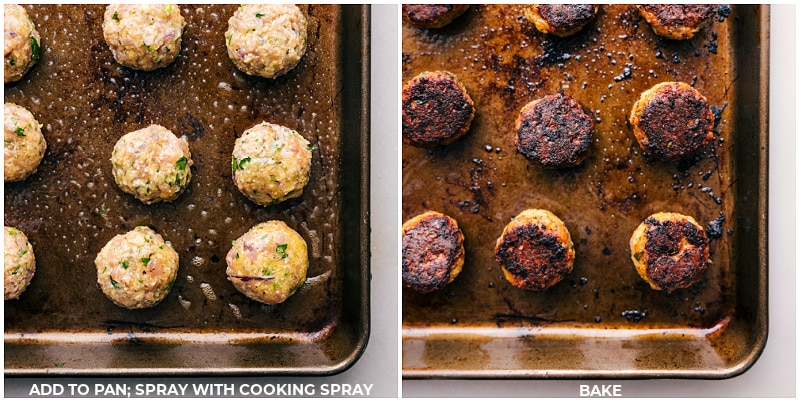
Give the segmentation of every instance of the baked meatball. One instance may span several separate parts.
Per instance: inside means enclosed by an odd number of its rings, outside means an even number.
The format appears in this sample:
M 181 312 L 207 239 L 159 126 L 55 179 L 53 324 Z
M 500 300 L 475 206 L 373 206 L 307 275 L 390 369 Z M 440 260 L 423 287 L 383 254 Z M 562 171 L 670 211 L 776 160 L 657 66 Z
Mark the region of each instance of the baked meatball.
M 637 5 L 640 13 L 651 26 L 654 32 L 659 35 L 669 39 L 680 40 L 689 39 L 695 36 L 698 31 L 703 28 L 715 12 L 715 5 L 692 5 L 670 4 L 649 4 L 647 5 Z
M 534 4 L 524 9 L 524 15 L 529 21 L 533 22 L 538 31 L 547 34 L 552 34 L 561 37 L 566 37 L 574 34 L 579 31 L 593 19 L 598 9 L 598 5 L 586 4 Z
M 18 81 L 33 67 L 40 57 L 40 35 L 36 29 L 34 24 L 23 7 L 15 4 L 4 4 L 4 83 Z
M 280 125 L 262 122 L 246 130 L 235 142 L 232 157 L 232 175 L 237 188 L 249 199 L 260 205 L 270 205 L 301 196 L 303 189 L 309 180 L 311 168 L 312 150 L 308 141 L 296 131 Z
M 4 226 L 4 300 L 8 300 L 17 299 L 26 289 L 30 283 L 35 273 L 35 259 L 33 249 L 26 235 L 22 232 L 12 227 Z
M 661 159 L 674 160 L 681 158 L 708 143 L 713 139 L 714 116 L 706 98 L 697 90 L 684 82 L 662 82 L 644 92 L 632 108 L 629 121 L 640 147 L 647 152 Z
M 12 103 L 4 103 L 4 181 L 8 182 L 24 180 L 36 171 L 45 153 L 47 145 L 41 131 L 41 125 L 27 109 Z
M 591 117 L 586 114 L 578 101 L 562 93 L 557 93 L 535 100 L 523 107 L 516 122 L 516 133 L 515 146 L 518 152 L 530 161 L 547 168 L 559 168 L 575 166 L 581 163 L 587 155 L 587 151 L 591 143 L 594 127 L 594 123 Z
M 115 59 L 119 64 L 132 69 L 150 71 L 165 67 L 174 61 L 180 51 L 182 35 L 185 22 L 180 12 L 180 7 L 172 4 L 111 4 L 106 8 L 103 24 L 103 35 Z
M 453 281 L 461 271 L 464 263 L 464 237 L 455 220 L 449 216 L 433 211 L 427 211 L 408 220 L 402 226 L 402 276 L 404 285 L 420 293 L 429 293 L 442 288 Z
M 275 78 L 285 74 L 296 66 L 306 52 L 307 42 L 307 19 L 297 6 L 281 4 L 255 4 L 253 5 L 241 5 L 229 20 L 225 35 L 228 55 L 236 67 L 247 74 L 270 78 Z
M 125 234 L 116 235 L 100 251 L 95 260 L 99 285 L 104 294 L 118 306 L 130 309 L 137 309 L 155 306 L 167 296 L 176 278 L 179 265 L 179 258 L 169 242 L 165 242 L 162 236 L 145 226 L 139 226 Z
M 447 71 L 436 71 L 434 72 L 422 72 L 405 84 L 402 93 L 402 132 L 404 142 L 419 147 L 431 147 L 450 144 L 465 135 L 468 131 L 475 112 L 474 105 L 466 89 L 459 81 L 455 75 Z
M 302 236 L 281 221 L 268 221 L 255 226 L 236 240 L 226 257 L 227 267 L 227 276 L 236 289 L 252 300 L 267 304 L 275 304 L 282 303 L 295 293 L 305 283 L 308 266 L 308 253 L 306 243 Z
M 575 255 L 574 246 L 569 233 L 564 223 L 550 211 L 538 209 L 528 209 L 523 211 L 512 220 L 504 229 L 496 244 L 495 251 L 495 259 L 502 265 L 502 269 L 506 279 L 514 286 L 533 291 L 543 291 L 560 281 L 572 271 Z
M 631 258 L 638 273 L 654 290 L 661 290 L 668 293 L 680 288 L 686 288 L 699 281 L 704 275 L 710 263 L 708 241 L 705 231 L 692 217 L 676 213 L 660 212 L 650 216 L 641 223 L 634 232 L 630 240 Z
M 449 24 L 454 20 L 465 12 L 470 7 L 467 4 L 457 5 L 417 4 L 402 4 L 402 12 L 404 21 L 414 26 L 422 28 L 440 28 Z
M 190 168 L 193 164 L 187 141 L 183 138 L 179 139 L 170 131 L 161 125 L 151 125 L 146 128 L 126 134 L 115 144 L 111 159 L 113 175 L 118 186 L 125 192 L 133 195 L 145 204 L 151 204 L 162 201 L 168 202 L 177 199 L 183 192 L 190 182 L 192 176 Z

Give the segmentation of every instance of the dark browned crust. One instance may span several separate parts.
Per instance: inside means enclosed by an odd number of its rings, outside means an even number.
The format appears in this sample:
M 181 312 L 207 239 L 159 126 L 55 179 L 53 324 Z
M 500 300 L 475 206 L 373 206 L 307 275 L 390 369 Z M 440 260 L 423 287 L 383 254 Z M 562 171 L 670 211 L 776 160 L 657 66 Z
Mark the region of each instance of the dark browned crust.
M 456 266 L 458 260 L 464 256 L 463 235 L 453 220 L 445 216 L 431 214 L 423 217 L 412 226 L 404 227 L 402 238 L 402 277 L 404 286 L 408 287 L 420 293 L 429 293 L 442 288 L 449 283 L 452 269 Z
M 694 29 L 702 26 L 715 12 L 715 5 L 704 5 L 692 4 L 688 5 L 676 4 L 647 4 L 638 6 L 641 11 L 649 13 L 651 17 L 646 19 L 652 24 L 657 24 L 666 29 L 684 27 Z
M 642 110 L 639 120 L 639 128 L 647 137 L 647 143 L 641 143 L 643 148 L 651 154 L 662 159 L 673 160 L 681 158 L 699 148 L 710 141 L 713 137 L 714 116 L 706 99 L 697 90 L 677 85 L 668 85 L 660 88 L 652 95 Z
M 704 230 L 687 220 L 674 221 L 670 220 L 663 221 L 653 218 L 648 218 L 644 222 L 647 226 L 645 236 L 645 262 L 647 276 L 663 290 L 669 293 L 678 288 L 685 288 L 698 281 L 705 273 L 708 267 L 708 241 Z M 684 238 L 688 242 L 687 246 L 684 242 Z M 679 255 L 678 260 L 673 257 Z
M 458 5 L 415 4 L 402 4 L 403 19 L 410 24 L 418 27 L 427 28 L 440 28 L 447 25 L 466 11 L 470 6 L 466 4 Z
M 520 113 L 516 124 L 517 134 L 515 144 L 516 150 L 530 161 L 548 168 L 560 168 L 578 165 L 584 158 L 591 142 L 594 129 L 594 123 L 591 117 L 585 113 L 579 102 L 563 93 L 546 96 L 531 107 L 525 106 Z
M 544 224 L 527 223 L 515 226 L 504 233 L 501 240 L 496 249 L 495 258 L 515 279 L 511 283 L 517 287 L 534 291 L 541 291 L 547 289 L 555 282 L 559 281 L 573 269 L 569 253 L 568 244 L 562 242 L 556 233 L 546 228 Z
M 474 114 L 474 104 L 465 89 L 452 73 L 444 71 L 422 73 L 407 83 L 402 91 L 402 120 L 403 124 L 402 131 L 404 142 L 418 147 L 432 147 L 451 143 L 467 133 Z
M 563 32 L 568 32 L 584 26 L 590 22 L 594 18 L 596 6 L 591 4 L 540 4 L 538 8 L 540 16 L 550 25 L 550 29 L 556 34 Z

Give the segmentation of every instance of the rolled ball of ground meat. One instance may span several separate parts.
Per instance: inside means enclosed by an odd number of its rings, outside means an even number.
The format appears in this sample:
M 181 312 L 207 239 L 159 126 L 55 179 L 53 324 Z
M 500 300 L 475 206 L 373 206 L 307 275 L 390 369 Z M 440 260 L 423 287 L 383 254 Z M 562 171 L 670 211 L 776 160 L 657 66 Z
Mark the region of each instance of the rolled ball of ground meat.
M 174 61 L 180 51 L 182 35 L 185 22 L 180 12 L 180 7 L 172 4 L 138 4 L 134 5 L 126 4 L 113 4 L 108 6 L 104 14 L 103 29 L 104 38 L 116 61 L 123 66 L 138 70 L 150 71 L 167 66 Z
M 4 103 L 4 181 L 8 182 L 24 180 L 36 171 L 47 149 L 47 144 L 41 131 L 41 125 L 27 109 L 12 103 Z
M 4 226 L 4 300 L 10 300 L 17 299 L 26 290 L 34 275 L 36 269 L 34 251 L 26 235 L 22 232 L 12 227 Z
M 14 4 L 4 4 L 4 83 L 18 81 L 33 67 L 40 57 L 41 45 L 40 35 L 26 11 L 22 6 Z

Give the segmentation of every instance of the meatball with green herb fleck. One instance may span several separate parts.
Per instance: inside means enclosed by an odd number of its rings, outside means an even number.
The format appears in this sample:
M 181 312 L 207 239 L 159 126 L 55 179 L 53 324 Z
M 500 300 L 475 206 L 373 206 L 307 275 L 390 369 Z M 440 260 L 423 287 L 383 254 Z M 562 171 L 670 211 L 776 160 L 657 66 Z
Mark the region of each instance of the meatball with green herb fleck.
M 307 42 L 307 21 L 305 16 L 297 6 L 285 4 L 250 4 L 240 6 L 228 22 L 228 28 L 225 34 L 228 55 L 236 67 L 247 74 L 269 78 L 275 78 L 285 74 L 296 66 L 306 52 Z
M 231 249 L 226 256 L 228 280 L 232 282 L 236 289 L 252 300 L 267 304 L 275 304 L 282 303 L 295 293 L 305 282 L 308 266 L 308 252 L 306 243 L 302 236 L 281 221 L 268 221 L 257 225 L 235 240 Z
M 146 226 L 138 226 L 128 233 L 115 236 L 101 250 L 95 260 L 99 285 L 104 294 L 118 306 L 130 309 L 137 309 L 155 306 L 166 297 L 176 279 L 179 265 L 179 258 L 169 242 L 165 242 L 162 236 Z
M 4 103 L 4 182 L 11 182 L 24 180 L 36 171 L 46 151 L 47 145 L 41 131 L 41 125 L 27 109 L 12 103 Z
M 266 206 L 301 196 L 303 189 L 309 180 L 313 148 L 306 139 L 296 131 L 284 126 L 263 122 L 248 129 L 236 140 L 232 154 L 232 175 L 237 188 L 247 197 L 255 203 Z
M 149 127 L 129 133 L 120 138 L 114 147 L 111 159 L 115 181 L 122 190 L 133 195 L 145 204 L 151 204 L 162 201 L 170 202 L 176 199 L 184 192 L 192 177 L 191 168 L 193 163 L 186 138 L 177 138 L 171 131 L 160 125 L 150 125 Z
M 165 67 L 174 61 L 180 52 L 181 46 L 182 33 L 185 25 L 185 21 L 180 12 L 179 6 L 171 4 L 113 4 L 108 6 L 104 14 L 103 33 L 105 40 L 115 59 L 119 64 L 132 69 L 150 71 Z
M 33 67 L 40 57 L 40 49 L 41 38 L 32 21 L 23 7 L 16 4 L 4 4 L 4 83 L 14 82 L 19 80 Z
M 26 235 L 22 232 L 12 227 L 4 226 L 4 300 L 10 300 L 17 299 L 26 290 L 32 279 L 35 273 L 35 259 L 33 249 Z

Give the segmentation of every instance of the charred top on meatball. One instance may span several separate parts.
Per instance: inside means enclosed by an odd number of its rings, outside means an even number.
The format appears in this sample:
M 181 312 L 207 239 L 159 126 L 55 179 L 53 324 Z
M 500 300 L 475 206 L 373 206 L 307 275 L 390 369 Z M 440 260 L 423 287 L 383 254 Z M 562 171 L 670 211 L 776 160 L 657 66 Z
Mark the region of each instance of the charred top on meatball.
M 677 40 L 688 39 L 692 37 L 706 24 L 709 19 L 715 12 L 715 5 L 705 5 L 657 4 L 649 4 L 647 5 L 638 5 L 637 7 L 644 18 L 650 23 L 654 30 L 658 35 Z
M 592 20 L 595 14 L 596 6 L 591 4 L 538 4 L 538 10 L 540 15 L 549 24 L 551 29 L 554 33 L 570 31 L 576 28 L 582 27 Z
M 423 4 L 403 4 L 402 9 L 404 20 L 412 25 L 425 28 L 439 28 L 448 24 L 467 10 L 470 6 L 465 4 L 459 5 Z
M 564 245 L 557 233 L 550 230 L 543 224 L 529 223 L 515 226 L 505 232 L 497 248 L 495 259 L 511 274 L 516 278 L 515 285 L 531 290 L 543 290 L 551 286 L 554 280 L 560 280 L 572 270 L 572 257 L 568 247 Z
M 420 147 L 431 147 L 442 144 L 449 144 L 464 135 L 468 130 L 474 114 L 474 105 L 466 90 L 457 79 L 455 75 L 445 71 L 424 72 L 414 78 L 405 85 L 402 95 L 403 121 L 403 137 L 405 142 Z
M 647 275 L 652 280 L 663 290 L 669 292 L 677 288 L 685 287 L 699 278 L 707 270 L 708 254 L 708 244 L 706 235 L 703 229 L 687 220 L 668 220 L 662 221 L 655 218 L 647 218 L 644 222 L 647 226 L 646 231 L 645 260 Z
M 452 219 L 439 213 L 426 213 L 417 218 L 411 224 L 404 224 L 402 238 L 402 272 L 404 285 L 422 293 L 428 293 L 442 288 L 452 280 L 451 274 L 452 270 L 464 256 L 463 236 L 459 229 Z
M 539 100 L 530 103 L 521 110 L 517 123 L 517 136 L 515 143 L 516 150 L 531 161 L 550 168 L 559 168 L 577 165 L 583 160 L 590 144 L 594 128 L 594 123 L 591 117 L 585 113 L 578 101 L 561 93 L 546 96 Z

